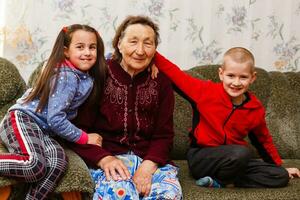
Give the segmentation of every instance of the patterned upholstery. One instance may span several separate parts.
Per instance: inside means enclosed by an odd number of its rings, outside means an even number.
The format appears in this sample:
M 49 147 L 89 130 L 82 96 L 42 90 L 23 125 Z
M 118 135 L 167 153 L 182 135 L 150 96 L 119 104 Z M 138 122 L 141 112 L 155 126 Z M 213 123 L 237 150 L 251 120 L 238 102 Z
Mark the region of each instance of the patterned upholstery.
M 9 61 L 3 58 L 0 58 L 0 119 L 2 119 L 5 114 L 7 110 L 16 100 L 18 98 L 23 94 L 26 88 L 26 84 L 15 65 Z

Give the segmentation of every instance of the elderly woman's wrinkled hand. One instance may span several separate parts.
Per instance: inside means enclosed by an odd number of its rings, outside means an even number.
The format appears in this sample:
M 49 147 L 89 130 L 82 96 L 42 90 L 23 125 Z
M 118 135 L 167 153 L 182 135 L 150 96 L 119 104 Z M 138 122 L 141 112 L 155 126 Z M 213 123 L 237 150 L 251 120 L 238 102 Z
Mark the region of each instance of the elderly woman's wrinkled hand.
M 106 179 L 109 181 L 112 179 L 116 181 L 119 180 L 126 180 L 130 179 L 130 174 L 126 166 L 123 162 L 123 161 L 114 156 L 107 156 L 103 158 L 98 162 L 98 166 L 105 172 Z
M 152 176 L 155 172 L 157 169 L 157 164 L 149 160 L 144 160 L 135 173 L 133 177 L 133 181 L 135 184 L 138 191 L 140 195 L 144 196 L 148 196 L 150 194 L 152 182 Z

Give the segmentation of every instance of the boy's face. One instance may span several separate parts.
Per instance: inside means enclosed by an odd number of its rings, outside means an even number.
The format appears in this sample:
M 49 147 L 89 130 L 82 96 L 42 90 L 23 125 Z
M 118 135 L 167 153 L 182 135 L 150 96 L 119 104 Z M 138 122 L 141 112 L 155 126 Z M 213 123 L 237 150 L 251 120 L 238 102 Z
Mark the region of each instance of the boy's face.
M 224 62 L 224 66 L 220 67 L 219 70 L 219 77 L 222 82 L 223 82 L 223 86 L 228 95 L 230 96 L 232 101 L 235 104 L 239 104 L 243 102 L 244 96 L 243 94 L 248 90 L 249 86 L 253 83 L 256 78 L 256 72 L 253 71 L 249 65 L 249 63 L 238 63 L 230 59 L 226 59 L 226 62 Z

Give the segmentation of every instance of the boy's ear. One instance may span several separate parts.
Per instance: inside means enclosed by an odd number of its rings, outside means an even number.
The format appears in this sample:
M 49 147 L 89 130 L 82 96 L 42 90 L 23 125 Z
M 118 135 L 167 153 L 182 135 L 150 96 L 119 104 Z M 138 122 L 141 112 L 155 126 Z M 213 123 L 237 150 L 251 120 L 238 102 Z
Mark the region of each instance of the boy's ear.
M 255 71 L 252 73 L 251 84 L 256 80 L 257 76 L 257 72 Z
M 68 48 L 64 46 L 64 54 L 66 58 L 69 58 L 69 55 Z
M 222 81 L 223 81 L 223 66 L 220 66 L 218 70 L 219 79 Z

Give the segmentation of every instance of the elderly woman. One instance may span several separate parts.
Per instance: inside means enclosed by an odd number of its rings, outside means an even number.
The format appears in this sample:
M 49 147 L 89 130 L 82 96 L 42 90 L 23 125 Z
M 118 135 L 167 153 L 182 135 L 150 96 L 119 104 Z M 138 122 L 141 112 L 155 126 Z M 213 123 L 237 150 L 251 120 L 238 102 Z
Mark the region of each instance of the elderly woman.
M 169 154 L 173 144 L 173 119 L 174 97 L 170 81 L 160 72 L 155 79 L 151 79 L 151 73 L 149 69 L 157 47 L 159 38 L 158 27 L 149 18 L 141 16 L 129 16 L 120 25 L 113 40 L 114 51 L 112 58 L 108 60 L 108 76 L 105 87 L 104 94 L 98 109 L 93 106 L 86 105 L 79 114 L 77 120 L 77 125 L 89 132 L 96 132 L 101 133 L 103 140 L 102 147 L 93 145 L 73 146 L 74 150 L 81 156 L 91 168 L 91 174 L 96 184 L 95 199 L 182 199 L 182 192 L 177 176 L 178 170 L 176 166 L 172 165 Z

